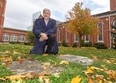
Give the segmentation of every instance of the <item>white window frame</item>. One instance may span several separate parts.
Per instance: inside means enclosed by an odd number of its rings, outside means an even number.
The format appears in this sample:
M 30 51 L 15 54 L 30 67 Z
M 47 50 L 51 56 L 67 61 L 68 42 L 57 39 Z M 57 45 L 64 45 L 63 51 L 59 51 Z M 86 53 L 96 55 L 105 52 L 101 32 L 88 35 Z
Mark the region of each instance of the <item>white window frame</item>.
M 85 42 L 86 42 L 90 42 L 90 35 L 89 35 L 85 35 Z M 87 36 L 88 36 L 88 41 L 87 40 Z
M 79 39 L 78 35 L 74 34 L 74 42 L 78 42 L 78 37 Z M 77 41 L 76 39 L 77 36 Z
M 20 35 L 19 38 L 19 42 L 24 42 L 25 41 L 25 36 L 24 35 Z M 24 40 L 21 39 L 23 39 L 24 37 Z
M 2 41 L 9 41 L 9 36 L 8 33 L 4 33 L 2 39 Z M 6 38 L 7 36 L 8 38 Z
M 97 36 L 97 42 L 104 42 L 104 38 L 103 33 L 104 32 L 103 29 L 104 23 L 103 22 L 99 22 L 97 26 L 98 29 L 99 27 L 99 23 L 103 24 L 102 25 L 102 40 L 99 40 L 99 33 Z
M 17 40 L 17 35 L 16 34 L 12 34 L 10 37 L 10 41 L 17 42 L 18 38 Z

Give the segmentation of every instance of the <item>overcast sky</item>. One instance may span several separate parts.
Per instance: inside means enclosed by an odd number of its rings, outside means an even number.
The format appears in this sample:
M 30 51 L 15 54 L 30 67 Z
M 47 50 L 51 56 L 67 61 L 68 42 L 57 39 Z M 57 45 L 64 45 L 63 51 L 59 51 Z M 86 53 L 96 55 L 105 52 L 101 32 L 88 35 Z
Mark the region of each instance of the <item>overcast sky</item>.
M 73 7 L 76 2 L 80 2 L 81 0 L 7 0 L 5 16 L 5 21 L 4 26 L 7 27 L 19 29 L 26 30 L 28 29 L 26 28 L 32 24 L 32 16 L 35 12 L 40 11 L 41 11 L 45 8 L 49 8 L 51 10 L 52 14 L 52 16 L 51 17 L 57 20 L 64 22 L 66 18 L 65 15 L 66 17 L 67 11 L 69 11 Z M 83 2 L 84 3 L 83 8 L 86 7 L 90 9 L 92 14 L 103 13 L 101 12 L 109 11 L 110 9 L 109 4 L 109 0 L 82 0 Z

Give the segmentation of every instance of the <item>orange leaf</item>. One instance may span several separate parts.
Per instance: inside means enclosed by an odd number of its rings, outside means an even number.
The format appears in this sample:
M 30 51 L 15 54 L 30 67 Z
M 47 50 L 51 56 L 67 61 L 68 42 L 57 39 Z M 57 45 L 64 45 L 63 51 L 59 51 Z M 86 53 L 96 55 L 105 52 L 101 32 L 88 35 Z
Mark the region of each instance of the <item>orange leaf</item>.
M 6 60 L 6 56 L 2 56 L 1 60 L 3 61 Z
M 92 79 L 88 78 L 88 83 L 94 83 Z

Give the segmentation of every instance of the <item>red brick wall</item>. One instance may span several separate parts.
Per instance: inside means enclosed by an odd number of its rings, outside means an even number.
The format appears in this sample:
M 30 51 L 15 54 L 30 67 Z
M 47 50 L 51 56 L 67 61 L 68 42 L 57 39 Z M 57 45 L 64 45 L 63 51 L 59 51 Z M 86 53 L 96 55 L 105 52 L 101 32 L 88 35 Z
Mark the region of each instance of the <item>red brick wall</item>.
M 4 22 L 4 17 L 6 4 L 6 0 L 0 0 L 0 43 L 2 40 L 3 29 L 4 30 L 3 28 Z
M 22 35 L 24 35 L 25 39 L 26 42 L 27 38 L 27 34 L 28 35 L 27 31 L 17 30 L 9 29 L 5 29 L 4 27 L 4 32 L 2 33 L 7 33 L 9 36 L 9 41 L 6 42 L 9 42 L 10 41 L 10 37 L 12 34 L 16 34 L 16 35 L 18 38 L 19 41 L 19 36 Z
M 110 9 L 111 11 L 116 10 L 116 0 L 110 0 Z
M 114 16 L 108 17 L 109 16 L 100 18 L 100 21 L 98 21 L 103 23 L 103 42 L 107 48 L 110 48 L 111 46 L 112 41 L 111 36 L 111 32 L 112 30 L 111 25 L 112 21 L 114 18 Z M 98 37 L 98 34 L 96 30 L 92 33 L 96 33 L 95 34 L 90 35 L 90 41 L 92 42 L 92 46 L 93 45 L 98 42 L 97 35 Z M 58 27 L 57 29 L 62 28 L 62 41 L 61 42 L 65 41 L 66 43 L 66 32 L 69 32 L 69 29 L 68 31 L 66 27 L 63 28 L 63 26 L 61 27 L 62 26 Z M 72 46 L 74 42 L 74 35 L 72 32 L 70 35 L 69 45 Z M 57 31 L 57 40 L 59 40 L 58 37 L 59 35 Z M 83 39 L 85 40 L 84 36 Z M 97 28 L 97 25 L 96 26 Z

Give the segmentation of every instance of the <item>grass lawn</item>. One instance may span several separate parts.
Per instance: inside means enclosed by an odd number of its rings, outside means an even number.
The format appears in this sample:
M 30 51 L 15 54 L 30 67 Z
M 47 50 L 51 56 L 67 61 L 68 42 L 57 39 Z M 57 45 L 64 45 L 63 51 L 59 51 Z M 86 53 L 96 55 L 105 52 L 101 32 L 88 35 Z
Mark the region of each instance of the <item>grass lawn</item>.
M 103 71 L 98 71 L 97 69 L 93 72 L 95 73 L 90 73 L 89 77 L 90 76 L 91 77 L 94 75 L 92 74 L 99 75 L 103 76 L 105 80 L 108 80 L 112 82 L 115 82 L 116 77 L 115 77 L 111 77 L 109 74 L 113 73 L 111 71 L 114 71 L 115 71 L 115 73 L 114 75 L 116 76 L 116 54 L 116 50 L 110 49 L 98 49 L 90 47 L 75 48 L 69 47 L 59 47 L 59 54 L 57 56 L 59 55 L 66 54 L 70 54 L 80 56 L 85 56 L 91 58 L 93 58 L 95 60 L 93 64 L 89 66 L 87 66 L 79 64 L 73 63 L 69 63 L 68 65 L 64 64 L 60 65 L 58 64 L 63 60 L 56 58 L 56 56 L 50 55 L 48 56 L 31 55 L 27 54 L 32 47 L 33 46 L 28 46 L 16 44 L 1 44 L 0 47 L 0 58 L 2 55 L 11 56 L 12 56 L 14 60 L 16 60 L 18 56 L 24 57 L 28 57 L 27 56 L 40 61 L 45 62 L 50 62 L 50 63 L 55 65 L 56 66 L 60 66 L 66 69 L 67 70 L 65 70 L 59 74 L 59 77 L 55 77 L 54 75 L 51 75 L 49 79 L 50 79 L 50 83 L 71 83 L 71 80 L 77 76 L 80 76 L 81 80 L 81 82 L 79 83 L 90 83 L 91 79 L 94 79 L 94 78 L 98 79 L 94 76 L 93 78 L 88 78 L 86 74 L 85 76 L 84 70 L 85 71 L 90 67 L 96 67 L 102 69 L 106 68 L 106 71 L 110 73 L 107 73 L 107 74 Z M 10 75 L 12 75 L 12 72 L 4 66 L 1 65 L 2 63 L 0 60 L 0 78 Z M 25 83 L 40 83 L 38 79 L 36 78 L 34 79 L 24 79 Z M 5 80 L 7 81 L 0 81 L 0 83 L 8 83 L 12 82 L 9 80 Z M 19 54 L 12 53 L 15 51 L 21 53 Z M 100 83 L 104 83 L 106 82 L 103 82 L 103 78 L 102 80 L 101 78 L 102 82 L 98 82 Z M 5 54 L 8 50 L 10 53 Z M 110 71 L 108 70 L 112 70 Z

